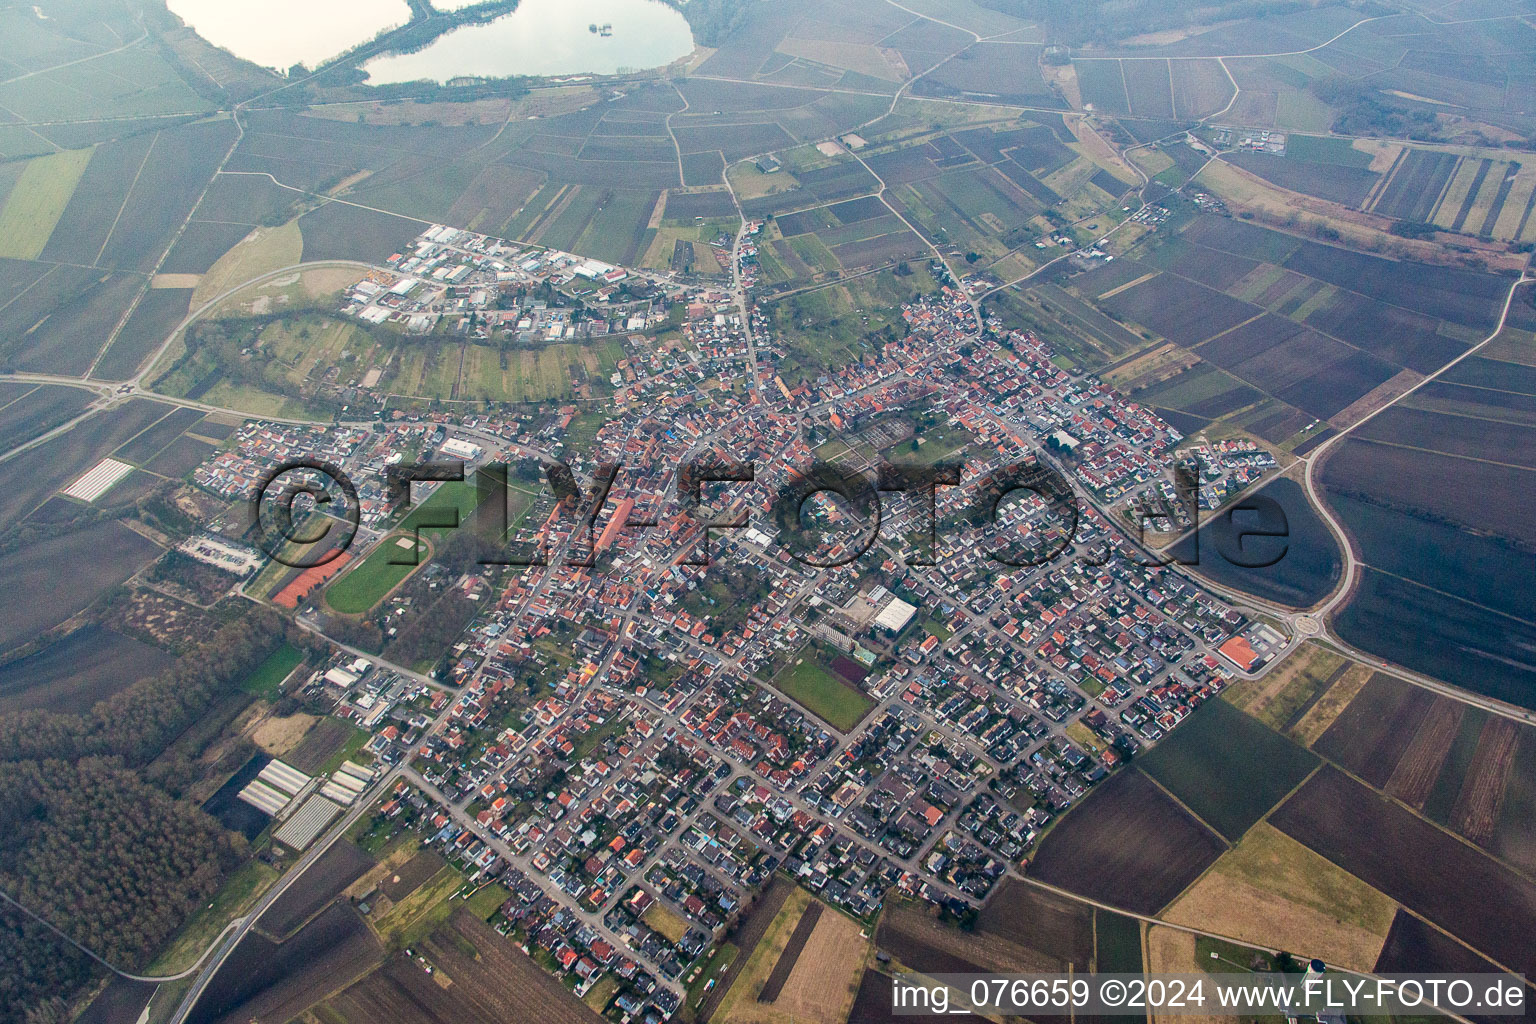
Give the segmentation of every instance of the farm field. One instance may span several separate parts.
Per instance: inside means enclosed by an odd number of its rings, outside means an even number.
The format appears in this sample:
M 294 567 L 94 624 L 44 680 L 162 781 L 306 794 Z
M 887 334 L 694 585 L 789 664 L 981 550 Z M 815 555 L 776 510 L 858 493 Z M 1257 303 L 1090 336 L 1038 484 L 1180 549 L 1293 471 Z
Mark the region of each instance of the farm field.
M 1135 769 L 1123 771 L 1094 789 L 1047 833 L 1028 869 L 1031 875 L 1049 884 L 1132 912 L 1154 914 L 1168 904 L 1226 850 L 1226 844 L 1165 794 L 1146 775 Z
M 1376 674 L 1314 745 L 1317 750 L 1351 772 L 1435 821 L 1522 868 L 1532 863 L 1530 829 L 1516 823 L 1529 809 L 1536 772 L 1531 753 L 1536 747 L 1536 730 L 1414 687 L 1388 676 Z
M 1220 419 L 1287 450 L 1299 449 L 1323 430 L 1348 426 L 1393 400 L 1460 353 L 1493 322 L 1509 280 L 1499 276 L 1366 256 L 1231 219 L 1197 216 L 1179 234 L 1144 245 L 1135 254 L 1069 279 L 1065 285 L 1113 317 L 1157 332 L 1178 347 L 1144 359 L 1120 355 L 1111 370 L 1124 388 L 1188 432 Z M 1270 597 L 1283 603 L 1307 601 L 1304 588 Z M 1322 146 L 1321 160 L 1340 160 L 1342 155 Z M 1325 577 L 1330 571 L 1324 561 L 1314 570 Z
M 1330 962 L 1364 972 L 1373 969 L 1397 912 L 1394 902 L 1271 826 L 1260 823 L 1166 910 L 1163 919 L 1267 946 L 1305 950 Z
M 1229 840 L 1235 842 L 1317 766 L 1316 757 L 1225 701 L 1209 701 L 1137 762 L 1137 766 L 1192 811 Z
M 602 1019 L 508 940 L 463 910 L 419 943 L 416 952 L 435 968 L 432 976 L 402 954 L 396 954 L 375 972 L 328 1000 L 314 1015 L 319 1021 L 396 1021 L 402 1024 L 440 1024 L 476 1020 L 535 1020 L 558 1024 L 598 1024 Z
M 100 701 L 145 678 L 163 671 L 175 663 L 170 654 L 142 641 L 107 628 L 88 625 L 30 655 L 0 666 L 0 714 L 32 709 L 84 713 Z
M 281 943 L 321 912 L 353 882 L 375 865 L 374 859 L 352 843 L 342 840 L 333 844 L 303 876 L 300 882 L 290 887 L 264 912 L 258 924 L 259 931 Z
M 1271 817 L 1273 825 L 1395 901 L 1430 920 L 1510 969 L 1527 973 L 1536 960 L 1536 885 L 1473 848 L 1332 768 L 1323 769 Z M 1496 902 L 1484 898 L 1494 891 L 1501 895 Z
M 1224 691 L 1223 698 L 1271 728 L 1308 746 L 1301 723 L 1312 719 L 1314 711 L 1326 711 L 1321 706 L 1347 673 L 1369 674 L 1368 670 L 1315 641 L 1308 641 L 1260 679 L 1239 681 Z
M 1035 897 L 1038 888 L 1007 893 L 1004 910 L 993 914 L 993 922 L 986 929 L 969 932 L 943 922 L 921 904 L 892 899 L 883 910 L 875 938 L 876 946 L 892 955 L 898 963 L 928 972 L 947 973 L 1016 973 L 1059 970 L 1088 951 L 1084 945 L 1092 921 L 1082 917 L 1080 910 L 1070 912 L 1050 911 L 1042 922 L 1026 929 L 1026 935 L 1016 938 L 1009 928 L 1025 923 L 1021 915 L 1012 910 L 1028 910 L 1044 897 Z
M 345 755 L 361 747 L 366 738 L 367 734 L 337 719 L 323 717 L 309 730 L 296 746 L 289 751 L 284 760 L 299 770 L 309 774 L 319 773 L 345 759 Z
M 161 550 L 146 538 L 115 521 L 104 520 L 67 533 L 51 536 L 0 555 L 0 572 L 17 587 L 31 595 L 30 599 L 15 606 L 0 626 L 0 651 L 38 636 L 69 619 L 159 555 Z
M 756 940 L 748 950 L 746 942 L 741 943 L 744 952 L 738 958 L 740 967 L 730 971 L 730 986 L 707 1019 L 719 1022 L 735 1022 L 740 1014 L 742 1021 L 750 1021 L 757 1012 L 758 999 L 773 972 L 788 948 L 801 920 L 813 902 L 809 892 L 794 886 L 787 888 L 784 897 Z M 722 986 L 728 980 L 722 977 Z
M 95 364 L 93 376 L 106 380 L 128 380 L 140 367 L 167 339 L 189 314 L 192 290 L 183 288 L 152 288 L 143 293 L 138 304 Z
M 339 902 L 322 912 L 290 939 L 277 944 L 256 931 L 249 931 L 208 985 L 189 1019 L 193 1024 L 231 1024 L 252 1019 L 293 1019 L 316 1001 L 318 993 L 326 992 L 367 971 L 384 956 L 384 951 L 353 908 Z
M 0 397 L 0 426 L 0 446 L 7 450 L 25 443 L 59 426 L 83 411 L 91 402 L 90 391 L 62 386 L 16 384 Z
M 697 1011 L 698 1018 L 706 1021 L 714 1019 L 730 996 L 756 950 L 763 944 L 765 935 L 779 918 L 792 896 L 797 897 L 799 907 L 803 909 L 806 894 L 785 877 L 776 877 L 738 925 L 730 940 L 735 953 L 723 972 L 718 973 L 718 984 L 703 997 Z M 765 977 L 768 969 L 759 963 L 760 977 Z
M 847 1019 L 847 1024 L 904 1024 L 908 1017 L 893 1013 L 892 1007 L 895 978 L 872 969 L 865 972 L 861 980 L 856 999 Z M 958 1021 L 962 1024 L 981 1024 L 985 1018 L 951 1009 L 948 1019 Z
M 195 409 L 175 408 L 150 427 L 139 434 L 113 452 L 113 458 L 136 465 L 143 465 L 148 463 L 204 418 L 204 414 Z
M 790 1024 L 801 1020 L 817 1024 L 843 1024 L 852 1006 L 865 965 L 868 946 L 858 923 L 814 900 L 805 909 L 753 1003 L 737 1001 L 729 1013 L 716 1019 L 739 1024 Z
M 1527 702 L 1536 667 L 1527 659 L 1508 657 L 1507 632 L 1534 631 L 1528 610 L 1508 588 L 1520 561 L 1511 555 L 1533 539 L 1528 518 L 1511 496 L 1521 492 L 1533 470 L 1522 467 L 1526 425 L 1415 409 L 1392 409 L 1386 419 L 1400 428 L 1395 434 L 1377 428 L 1339 444 L 1328 456 L 1321 473 L 1328 498 L 1353 536 L 1363 561 L 1370 567 L 1356 595 L 1337 618 L 1349 641 L 1415 668 L 1516 703 Z M 1517 364 L 1467 360 L 1468 369 L 1447 383 L 1475 383 L 1484 365 L 1504 367 L 1505 388 L 1522 368 Z
M 1300 485 L 1288 477 L 1277 478 L 1207 520 L 1194 538 L 1187 538 L 1169 549 L 1180 559 L 1198 560 L 1194 570 L 1224 589 L 1251 594 L 1267 601 L 1296 608 L 1309 608 L 1330 596 L 1342 575 L 1343 559 L 1334 536 L 1311 505 Z M 1256 528 L 1257 513 L 1249 509 L 1253 493 L 1277 502 L 1284 517 L 1285 539 L 1243 538 L 1243 533 Z M 1282 529 L 1278 521 L 1270 524 L 1268 514 L 1263 529 Z
M 1053 966 L 1041 970 L 1065 970 L 1069 964 L 1078 971 L 1088 970 L 1091 958 L 1097 955 L 1093 939 L 1095 931 L 1093 908 L 1016 879 L 1005 878 L 977 918 L 975 934 L 1005 939 L 1035 953 Z M 1021 952 L 1020 964 L 1026 963 Z
M 91 157 L 91 150 L 73 150 L 35 158 L 27 163 L 0 205 L 0 257 L 25 260 L 35 260 L 41 253 L 70 200 Z

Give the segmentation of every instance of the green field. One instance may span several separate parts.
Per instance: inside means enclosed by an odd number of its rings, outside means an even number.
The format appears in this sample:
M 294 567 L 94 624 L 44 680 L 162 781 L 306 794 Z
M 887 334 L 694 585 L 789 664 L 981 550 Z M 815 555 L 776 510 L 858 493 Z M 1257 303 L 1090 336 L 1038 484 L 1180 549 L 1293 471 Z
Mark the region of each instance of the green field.
M 841 732 L 849 732 L 874 705 L 863 693 L 843 683 L 814 659 L 816 654 L 812 653 L 774 681 L 776 687 Z
M 914 260 L 906 264 L 906 273 L 886 270 L 771 301 L 767 306 L 789 351 L 780 368 L 780 375 L 791 385 L 807 377 L 815 377 L 828 368 L 848 365 L 883 343 L 887 336 L 899 336 L 906 331 L 898 307 L 916 295 L 934 293 L 938 288 L 926 261 Z
M 269 697 L 275 694 L 278 687 L 303 660 L 303 652 L 290 644 L 285 643 L 270 655 L 246 680 L 242 686 L 244 692 L 263 697 Z
M 41 254 L 72 195 L 92 155 L 93 150 L 70 150 L 36 158 L 26 165 L 0 211 L 0 257 L 29 260 L 37 258 Z
M 1135 763 L 1171 794 L 1230 841 L 1238 839 L 1308 775 L 1319 762 L 1317 757 L 1221 699 L 1209 701 Z
M 505 887 L 495 883 L 491 883 L 480 888 L 465 901 L 466 909 L 482 921 L 492 918 L 513 894 Z
M 1293 159 L 1311 162 L 1358 168 L 1369 167 L 1372 161 L 1371 154 L 1354 148 L 1352 140 L 1345 138 L 1293 134 L 1287 137 L 1286 156 Z
M 459 525 L 465 523 L 478 505 L 480 500 L 476 483 L 472 479 L 464 481 L 451 481 L 440 484 L 428 497 L 414 508 L 400 524 L 400 529 L 410 534 L 419 528 L 423 534 L 433 537 L 441 536 L 452 531 L 455 527 L 426 525 L 426 524 L 447 522 L 456 510 Z
M 1096 968 L 1099 972 L 1138 972 L 1142 971 L 1143 957 L 1140 930 L 1140 923 L 1137 919 L 1099 909 L 1095 911 L 1095 946 Z
M 612 338 L 581 344 L 560 343 L 538 346 L 509 347 L 504 351 L 488 344 L 462 345 L 455 340 L 437 336 L 401 345 L 394 369 L 384 386 L 395 394 L 423 399 L 536 403 L 577 397 L 577 384 L 585 382 L 599 395 L 610 391 L 607 379 L 624 355 L 621 342 Z
M 450 899 L 464 883 L 464 876 L 451 866 L 444 866 L 430 879 L 417 888 L 372 923 L 380 938 L 387 945 L 400 947 L 422 939 L 448 918 L 457 907 L 458 902 Z
M 411 553 L 408 547 L 400 548 L 398 541 L 411 539 L 410 534 L 391 534 L 382 541 L 367 558 L 336 580 L 325 592 L 325 602 L 333 610 L 342 614 L 353 615 L 367 613 L 420 566 L 395 564 L 392 560 L 407 559 Z M 419 551 L 419 562 L 427 562 L 427 552 Z

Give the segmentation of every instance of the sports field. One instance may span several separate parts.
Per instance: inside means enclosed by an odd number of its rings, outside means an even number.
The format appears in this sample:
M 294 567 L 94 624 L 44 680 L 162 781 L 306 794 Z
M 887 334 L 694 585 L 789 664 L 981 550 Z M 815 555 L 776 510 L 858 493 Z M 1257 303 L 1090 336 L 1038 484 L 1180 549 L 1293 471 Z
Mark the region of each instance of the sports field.
M 336 612 L 351 615 L 363 614 L 372 609 L 420 566 L 395 563 L 411 558 L 411 535 L 397 534 L 386 538 L 368 557 L 330 586 L 325 595 L 326 604 Z M 419 562 L 426 563 L 429 552 L 428 543 L 423 539 Z
M 819 663 L 813 654 L 802 659 L 774 682 L 776 687 L 841 732 L 849 732 L 874 705 L 863 693 L 843 683 Z

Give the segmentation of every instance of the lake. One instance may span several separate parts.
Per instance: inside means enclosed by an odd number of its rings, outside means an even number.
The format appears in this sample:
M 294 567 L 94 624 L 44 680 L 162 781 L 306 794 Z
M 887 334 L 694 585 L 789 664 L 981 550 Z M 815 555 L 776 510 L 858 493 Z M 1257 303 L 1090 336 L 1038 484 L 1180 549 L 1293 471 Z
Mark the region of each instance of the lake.
M 207 41 L 253 63 L 285 71 L 298 62 L 312 68 L 376 37 L 380 32 L 406 24 L 412 15 L 407 0 L 252 0 L 167 0 L 167 7 Z
M 362 65 L 370 84 L 390 84 L 422 80 L 444 83 L 456 77 L 552 76 L 584 73 L 605 74 L 664 66 L 694 50 L 690 28 L 679 11 L 656 0 L 524 0 L 515 11 L 486 24 L 465 26 L 451 31 L 416 53 L 383 55 Z M 612 26 L 608 36 L 590 30 L 592 26 Z

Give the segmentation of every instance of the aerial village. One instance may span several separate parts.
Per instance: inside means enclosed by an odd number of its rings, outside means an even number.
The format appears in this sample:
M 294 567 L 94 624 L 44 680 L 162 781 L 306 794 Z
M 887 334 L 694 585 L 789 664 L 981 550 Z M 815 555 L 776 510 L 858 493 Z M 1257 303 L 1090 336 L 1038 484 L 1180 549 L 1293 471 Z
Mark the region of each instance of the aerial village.
M 934 266 L 943 291 L 903 306 L 904 335 L 864 361 L 792 385 L 777 372 L 786 352 L 745 290 L 754 268 L 751 226 L 724 256 L 731 285 L 622 268 L 437 226 L 345 294 L 341 312 L 359 322 L 423 334 L 442 327 L 505 336 L 513 346 L 616 333 L 625 347 L 591 445 L 569 443 L 577 407 L 401 410 L 359 400 L 368 413 L 327 428 L 251 422 L 195 473 L 196 484 L 223 499 L 250 499 L 271 470 L 300 457 L 335 464 L 355 482 L 360 507 L 353 550 L 318 569 L 273 570 L 236 521 L 214 520 L 184 550 L 347 649 L 289 679 L 288 691 L 367 731 L 367 743 L 329 779 L 296 778 L 277 763 L 244 800 L 278 820 L 277 838 L 296 855 L 356 801 L 372 801 L 359 827 L 391 834 L 408 830 L 479 881 L 495 880 L 511 893 L 495 922 L 580 993 L 607 975 L 622 979 L 615 1011 L 634 1021 L 668 1019 L 733 925 L 780 871 L 854 917 L 872 920 L 893 890 L 965 920 L 1056 818 L 1115 768 L 1174 729 L 1196 707 L 1285 649 L 1286 638 L 1150 556 L 1125 532 L 1126 508 L 1155 501 L 1176 519 L 1169 470 L 1180 459 L 1199 465 L 1199 509 L 1213 511 L 1276 469 L 1274 455 L 1247 440 L 1191 440 L 1105 383 L 1061 369 L 1039 338 L 979 319 L 969 288 Z M 495 537 L 519 564 L 457 557 L 473 527 L 435 527 L 433 553 L 365 609 L 345 615 L 327 595 L 390 545 L 422 548 L 400 521 L 465 483 L 419 484 L 404 504 L 385 485 L 389 467 L 415 460 L 461 463 L 466 480 L 510 464 L 510 515 Z M 795 538 L 774 505 L 813 461 L 873 476 L 884 462 L 964 463 L 959 485 L 878 492 L 879 526 L 821 492 L 803 503 Z M 1034 492 L 994 504 L 989 522 L 975 517 L 979 481 L 1043 463 L 1060 470 L 1085 497 L 1070 511 Z M 752 466 L 749 479 L 721 473 L 690 497 L 681 469 L 701 459 Z M 560 461 L 584 484 L 580 502 L 556 498 L 538 465 Z M 649 332 L 664 323 L 683 339 L 661 347 Z M 657 930 L 658 906 L 687 927 Z M 586 488 L 614 461 L 606 493 Z

